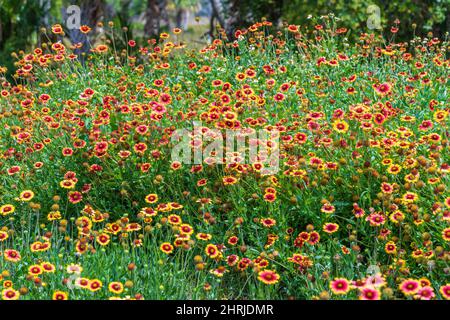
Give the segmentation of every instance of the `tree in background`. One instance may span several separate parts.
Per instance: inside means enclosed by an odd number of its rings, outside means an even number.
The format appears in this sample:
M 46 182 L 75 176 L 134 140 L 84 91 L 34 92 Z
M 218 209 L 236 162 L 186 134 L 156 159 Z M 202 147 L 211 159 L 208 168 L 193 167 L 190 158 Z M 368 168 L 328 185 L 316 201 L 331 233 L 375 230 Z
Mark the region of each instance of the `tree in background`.
M 383 29 L 388 30 L 397 18 L 399 30 L 397 36 L 402 39 L 411 39 L 413 32 L 412 24 L 417 25 L 416 34 L 424 36 L 428 31 L 433 31 L 435 36 L 443 37 L 450 28 L 450 0 L 405 0 L 399 1 L 383 0 L 263 0 L 210 0 L 213 10 L 214 17 L 226 31 L 228 38 L 232 36 L 235 30 L 259 21 L 264 18 L 276 25 L 282 20 L 292 24 L 306 25 L 309 15 L 316 17 L 333 13 L 341 20 L 341 25 L 348 28 L 357 37 L 362 32 L 372 31 L 367 27 L 367 22 L 371 15 L 370 7 L 376 4 L 380 9 L 380 22 Z
M 34 0 L 25 0 L 21 1 L 13 0 L 0 0 L 0 65 L 6 66 L 8 70 L 12 70 L 14 61 L 11 57 L 11 54 L 16 50 L 22 49 L 26 50 L 30 48 L 32 43 L 37 43 L 37 35 L 40 27 L 41 19 L 44 15 L 45 10 L 41 2 Z
M 145 13 L 145 17 L 144 34 L 149 37 L 158 37 L 161 31 L 162 23 L 163 21 L 166 27 L 170 29 L 170 21 L 168 17 L 167 8 L 168 0 L 147 0 L 147 7 Z
M 377 5 L 380 9 L 380 17 L 381 27 L 385 30 L 389 30 L 394 21 L 398 19 L 398 24 L 399 30 L 397 36 L 404 40 L 412 38 L 413 30 L 412 24 L 417 25 L 416 34 L 424 36 L 428 31 L 434 31 L 435 36 L 443 37 L 445 32 L 450 30 L 450 0 L 404 0 L 400 1 L 384 0 L 301 0 L 293 0 L 289 1 L 285 1 L 283 9 L 283 19 L 294 24 L 306 24 L 308 15 L 318 16 L 333 13 L 340 19 L 341 25 L 348 28 L 356 37 L 362 32 L 367 32 L 371 31 L 367 26 L 367 22 L 371 14 L 368 10 L 370 6 Z
M 9 70 L 13 69 L 13 61 L 10 54 L 19 48 L 25 50 L 35 45 L 39 45 L 53 35 L 48 32 L 42 36 L 38 29 L 57 23 L 64 25 L 67 17 L 66 8 L 73 4 L 81 6 L 81 24 L 85 24 L 94 29 L 89 35 L 92 40 L 98 33 L 95 27 L 99 21 L 113 20 L 115 24 L 125 28 L 126 39 L 141 36 L 148 38 L 158 37 L 162 30 L 170 29 L 173 24 L 186 30 L 188 18 L 187 11 L 196 11 L 197 6 L 208 7 L 207 13 L 211 12 L 210 21 L 210 35 L 213 36 L 218 23 L 232 40 L 236 29 L 244 28 L 255 22 L 261 21 L 263 17 L 277 25 L 283 21 L 293 24 L 306 24 L 309 15 L 315 16 L 326 15 L 332 12 L 340 19 L 340 25 L 349 29 L 349 37 L 357 37 L 359 33 L 372 31 L 366 26 L 371 14 L 368 7 L 376 4 L 380 9 L 380 20 L 382 29 L 389 31 L 393 22 L 398 18 L 398 32 L 395 36 L 403 40 L 411 39 L 414 33 L 423 36 L 432 31 L 435 36 L 443 37 L 450 29 L 450 0 L 281 0 L 107 0 L 0 0 L 0 65 L 6 65 Z M 89 42 L 86 36 L 75 29 L 66 28 L 67 36 L 72 43 L 83 43 L 80 52 L 89 52 Z M 174 8 L 175 14 L 169 18 L 168 7 Z M 140 30 L 133 35 L 133 28 Z M 413 23 L 418 28 L 413 28 Z
M 188 23 L 189 11 L 196 11 L 199 5 L 199 0 L 173 0 L 173 2 L 175 6 L 176 13 L 175 18 L 175 25 L 176 27 L 181 29 L 186 30 L 188 26 Z

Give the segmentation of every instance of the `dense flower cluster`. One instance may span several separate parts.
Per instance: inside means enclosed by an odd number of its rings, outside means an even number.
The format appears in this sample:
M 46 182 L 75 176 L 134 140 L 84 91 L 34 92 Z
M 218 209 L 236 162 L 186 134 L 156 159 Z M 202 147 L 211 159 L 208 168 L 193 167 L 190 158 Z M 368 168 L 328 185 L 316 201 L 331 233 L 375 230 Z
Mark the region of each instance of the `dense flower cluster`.
M 188 50 L 178 29 L 140 47 L 133 40 L 120 52 L 108 40 L 94 46 L 89 57 L 79 57 L 63 42 L 47 43 L 18 57 L 15 82 L 2 81 L 0 89 L 0 278 L 2 299 L 122 299 L 165 298 L 378 299 L 450 299 L 449 266 L 450 227 L 448 97 L 449 62 L 446 58 L 448 43 L 435 38 L 414 40 L 409 43 L 388 43 L 373 34 L 362 34 L 355 44 L 346 43 L 346 29 L 336 27 L 332 19 L 323 19 L 312 28 L 290 25 L 272 35 L 270 22 L 265 21 L 236 32 L 236 41 L 228 42 L 218 39 L 197 52 Z M 192 128 L 194 120 L 202 123 L 201 129 L 189 135 L 193 149 L 204 150 L 208 135 L 215 129 L 246 133 L 261 130 L 278 133 L 279 143 L 268 147 L 280 149 L 280 171 L 269 175 L 263 173 L 264 161 L 223 163 L 213 161 L 214 151 L 200 163 L 187 164 L 171 160 L 172 136 L 176 129 Z M 244 160 L 246 150 L 228 150 L 227 157 Z M 56 24 L 50 32 L 61 37 L 63 28 Z M 87 35 L 92 29 L 82 25 L 81 31 Z

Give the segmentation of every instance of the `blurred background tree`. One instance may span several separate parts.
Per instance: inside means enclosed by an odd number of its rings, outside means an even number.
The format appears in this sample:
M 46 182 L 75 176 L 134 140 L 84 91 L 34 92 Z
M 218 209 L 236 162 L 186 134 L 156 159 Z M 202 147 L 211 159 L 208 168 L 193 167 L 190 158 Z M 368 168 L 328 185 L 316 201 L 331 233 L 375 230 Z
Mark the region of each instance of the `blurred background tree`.
M 349 28 L 349 37 L 357 37 L 359 33 L 372 31 L 366 26 L 370 15 L 369 6 L 375 5 L 379 6 L 381 31 L 387 34 L 396 19 L 399 30 L 396 37 L 401 40 L 411 39 L 414 34 L 423 36 L 430 32 L 435 36 L 443 37 L 450 29 L 450 0 L 0 0 L 0 65 L 7 66 L 10 71 L 14 68 L 11 53 L 20 49 L 27 50 L 47 40 L 39 31 L 42 26 L 47 28 L 56 23 L 66 26 L 67 16 L 67 8 L 71 5 L 78 5 L 81 9 L 81 23 L 92 27 L 91 40 L 103 29 L 95 26 L 101 21 L 113 21 L 115 26 L 128 28 L 122 29 L 126 39 L 158 37 L 161 32 L 170 30 L 173 26 L 185 30 L 183 41 L 194 43 L 204 43 L 205 36 L 212 36 L 218 23 L 225 31 L 231 39 L 236 29 L 245 27 L 264 18 L 279 26 L 284 21 L 293 24 L 306 24 L 309 16 L 318 16 L 333 13 L 341 19 L 341 26 Z M 73 43 L 83 43 L 82 52 L 88 52 L 90 41 L 76 29 L 66 29 L 66 38 Z

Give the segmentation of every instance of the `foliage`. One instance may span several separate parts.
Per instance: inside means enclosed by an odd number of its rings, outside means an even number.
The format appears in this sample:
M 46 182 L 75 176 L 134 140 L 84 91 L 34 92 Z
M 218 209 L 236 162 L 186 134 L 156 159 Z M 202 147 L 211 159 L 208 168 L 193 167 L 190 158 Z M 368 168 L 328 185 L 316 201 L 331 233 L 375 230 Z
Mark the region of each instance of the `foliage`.
M 216 41 L 194 52 L 180 42 L 180 29 L 160 36 L 159 40 L 140 43 L 128 42 L 126 49 L 118 50 L 113 38 L 102 33 L 84 65 L 63 41 L 60 27 L 53 28 L 54 43 L 19 54 L 14 81 L 0 81 L 0 277 L 2 299 L 175 299 L 450 299 L 450 285 L 448 281 L 450 229 L 448 92 L 449 60 L 445 57 L 450 43 L 440 39 L 397 43 L 393 37 L 383 38 L 371 32 L 352 42 L 333 16 L 313 19 L 309 25 L 299 27 L 292 24 L 279 30 L 262 21 L 244 29 L 235 42 Z M 241 164 L 249 147 L 226 151 L 227 164 L 207 151 L 208 137 L 225 135 L 228 129 L 253 145 L 261 145 L 259 157 Z M 180 136 L 187 138 L 192 146 L 206 155 L 200 164 L 176 162 L 171 156 Z M 279 149 L 279 171 L 267 173 L 267 154 Z M 255 131 L 273 134 L 271 139 L 250 137 Z M 120 34 L 106 24 L 102 32 Z M 200 122 L 202 127 L 192 131 L 194 124 Z

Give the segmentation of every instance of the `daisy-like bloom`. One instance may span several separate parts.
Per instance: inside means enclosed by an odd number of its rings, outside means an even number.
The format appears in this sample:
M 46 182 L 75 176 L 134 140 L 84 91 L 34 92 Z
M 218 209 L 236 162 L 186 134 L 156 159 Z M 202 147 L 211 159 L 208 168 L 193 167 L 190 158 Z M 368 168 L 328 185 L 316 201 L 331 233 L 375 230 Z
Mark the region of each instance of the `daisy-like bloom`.
M 42 268 L 45 273 L 54 273 L 56 269 L 54 265 L 48 262 L 42 262 L 41 265 Z
M 220 255 L 220 251 L 218 249 L 216 245 L 212 244 L 208 244 L 205 249 L 205 251 L 206 255 L 213 259 L 216 258 Z
M 52 32 L 55 34 L 62 35 L 64 32 L 62 26 L 60 24 L 56 24 L 52 26 Z
M 395 210 L 389 217 L 390 221 L 391 221 L 396 224 L 404 220 L 405 216 L 400 210 Z
M 279 274 L 272 270 L 263 270 L 258 273 L 258 280 L 264 283 L 264 284 L 271 285 L 278 283 L 280 278 Z
M 207 241 L 211 239 L 212 237 L 212 235 L 211 234 L 203 233 L 198 233 L 196 236 L 197 239 L 200 240 Z
M 160 250 L 166 254 L 171 254 L 173 252 L 174 248 L 170 243 L 166 242 L 160 245 Z
M 0 207 L 0 214 L 4 216 L 9 215 L 13 213 L 14 213 L 15 209 L 14 205 L 6 204 Z
M 412 203 L 416 201 L 417 201 L 418 197 L 419 196 L 415 193 L 411 192 L 407 192 L 403 195 L 402 200 L 405 203 Z
M 141 209 L 140 213 L 144 215 L 146 217 L 153 217 L 157 215 L 157 211 L 155 209 L 147 207 L 145 207 Z
M 323 231 L 329 234 L 332 234 L 338 231 L 339 227 L 339 225 L 334 223 L 325 223 L 323 226 Z
M 337 132 L 341 133 L 345 133 L 347 132 L 349 127 L 348 123 L 342 120 L 338 120 L 334 122 L 333 123 L 333 129 Z
M 450 208 L 450 196 L 448 197 L 444 200 L 444 203 L 447 208 Z
M 85 34 L 89 33 L 92 29 L 88 26 L 87 25 L 83 25 L 81 26 L 80 26 L 79 30 L 84 34 Z
M 158 200 L 158 195 L 156 194 L 149 194 L 145 197 L 145 201 L 148 203 L 152 204 L 157 202 Z
M 387 171 L 391 174 L 395 175 L 399 174 L 402 168 L 400 165 L 392 164 L 388 167 Z
M 449 300 L 450 300 L 450 283 L 449 285 L 448 283 L 440 287 L 439 291 L 444 299 Z
M 277 197 L 275 193 L 268 193 L 264 194 L 264 197 L 263 197 L 265 201 L 272 203 L 273 202 L 277 199 Z
M 229 272 L 229 270 L 222 266 L 219 267 L 215 269 L 211 270 L 210 269 L 210 273 L 220 278 L 224 276 L 223 275 L 227 272 Z
M 276 225 L 276 220 L 271 218 L 261 218 L 260 221 L 263 226 L 267 228 L 274 227 L 272 226 Z
M 6 249 L 4 252 L 4 257 L 6 261 L 13 262 L 15 263 L 21 260 L 21 256 L 19 252 L 15 250 L 11 249 Z
M 8 233 L 4 231 L 0 231 L 0 242 L 6 241 L 9 237 Z
M 334 280 L 330 282 L 329 286 L 333 293 L 337 295 L 343 295 L 347 294 L 350 290 L 350 285 L 348 280 L 344 278 L 335 278 Z
M 142 229 L 142 226 L 138 223 L 133 222 L 128 224 L 127 224 L 123 230 L 127 232 L 131 232 L 138 231 Z
M 360 218 L 364 216 L 365 214 L 365 210 L 359 207 L 360 206 L 356 203 L 354 203 L 353 206 L 353 210 L 352 210 L 354 215 L 355 215 L 356 218 Z
M 108 234 L 104 233 L 100 234 L 96 237 L 96 242 L 102 246 L 105 246 L 109 244 L 110 240 L 110 236 Z
M 318 243 L 319 243 L 320 239 L 320 235 L 317 231 L 313 231 L 309 233 L 309 238 L 308 242 L 310 245 L 314 245 Z
M 33 265 L 29 267 L 28 271 L 29 275 L 35 276 L 35 277 L 43 273 L 43 268 L 39 265 Z
M 80 277 L 75 279 L 75 285 L 80 288 L 87 289 L 89 285 L 89 282 L 90 280 L 86 278 L 82 278 Z
M 75 245 L 76 252 L 80 254 L 82 254 L 86 253 L 88 249 L 88 245 L 87 244 L 80 241 L 77 241 Z
M 22 192 L 21 192 L 19 196 L 19 198 L 22 202 L 23 201 L 27 202 L 32 200 L 34 196 L 34 193 L 30 190 L 26 190 Z
M 172 214 L 168 216 L 168 220 L 169 224 L 174 225 L 180 225 L 182 223 L 182 219 L 180 218 L 181 217 L 175 214 Z
M 377 273 L 375 274 L 370 276 L 365 280 L 365 284 L 368 286 L 375 287 L 373 288 L 378 288 L 382 287 L 386 285 L 386 281 L 384 277 L 379 273 Z
M 281 93 L 277 93 L 276 95 L 275 93 L 274 100 L 274 101 L 279 102 L 283 101 L 285 99 L 285 95 Z
M 385 182 L 384 181 L 381 185 L 381 191 L 386 194 L 392 194 L 393 190 L 393 185 Z
M 406 279 L 400 283 L 399 288 L 402 292 L 404 295 L 408 296 L 417 294 L 420 288 L 420 282 L 416 280 L 412 279 Z
M 52 296 L 52 300 L 68 300 L 68 294 L 67 292 L 59 291 L 55 291 Z
M 186 224 L 182 224 L 179 226 L 179 230 L 181 234 L 185 235 L 189 235 L 193 234 L 194 230 L 190 225 Z
M 30 245 L 30 250 L 33 252 L 42 252 L 46 251 L 51 248 L 51 243 L 46 241 L 47 242 L 43 242 L 37 241 Z
M 390 241 L 385 244 L 385 252 L 388 254 L 396 254 L 397 252 L 397 248 L 394 242 L 392 241 Z
M 419 280 L 421 287 L 431 286 L 431 284 L 430 280 L 426 279 L 428 278 L 422 277 L 424 278 L 420 278 Z
M 18 300 L 20 297 L 20 293 L 12 288 L 9 288 L 2 290 L 2 299 L 5 300 Z
M 88 285 L 87 289 L 92 292 L 95 292 L 101 289 L 103 284 L 102 283 L 101 281 L 97 279 L 92 279 L 94 280 L 90 280 Z
M 382 95 L 383 96 L 389 94 L 391 91 L 391 84 L 387 83 L 383 83 L 375 87 L 375 91 L 378 95 Z
M 424 300 L 431 300 L 435 298 L 435 296 L 434 289 L 430 286 L 424 286 L 423 288 L 422 286 L 414 297 L 417 299 Z
M 326 204 L 323 204 L 321 208 L 321 212 L 325 213 L 330 214 L 334 212 L 335 212 L 335 207 L 329 203 L 324 203 Z
M 442 231 L 442 237 L 445 241 L 449 242 L 450 240 L 450 227 L 446 228 Z
M 232 266 L 236 265 L 239 261 L 239 257 L 237 255 L 233 254 L 228 256 L 227 256 L 226 260 L 228 265 L 231 266 Z
M 386 221 L 386 217 L 379 213 L 375 212 L 371 214 L 366 218 L 366 221 L 369 221 L 370 225 L 375 227 L 378 226 L 383 225 Z
M 177 170 L 181 169 L 182 165 L 179 161 L 175 161 L 171 163 L 170 168 L 173 170 Z
M 376 289 L 372 287 L 364 287 L 360 289 L 360 293 L 359 298 L 361 300 L 380 300 L 380 295 L 381 297 L 379 290 Z
M 119 282 L 111 282 L 108 286 L 108 290 L 112 293 L 117 294 L 121 294 L 123 292 L 124 288 L 123 284 Z
M 70 191 L 68 194 L 69 201 L 73 204 L 76 204 L 82 201 L 83 200 L 83 196 L 80 192 L 76 191 Z
M 297 30 L 299 30 L 297 25 L 289 25 L 287 29 L 288 29 L 288 31 L 295 33 L 299 31 Z
M 71 180 L 64 180 L 60 182 L 60 186 L 63 188 L 68 189 L 72 189 L 74 188 L 76 184 L 75 181 Z
M 238 238 L 237 236 L 231 236 L 228 240 L 228 244 L 233 245 L 233 246 L 237 244 L 239 239 Z
M 101 44 L 97 46 L 94 50 L 94 52 L 102 53 L 106 53 L 108 50 L 108 46 L 103 44 Z
M 233 184 L 237 183 L 237 178 L 236 178 L 232 176 L 224 176 L 222 180 L 224 185 L 235 185 Z
M 293 263 L 300 264 L 301 264 L 305 257 L 305 256 L 302 255 L 298 253 L 294 253 L 291 257 L 287 258 L 288 261 Z

